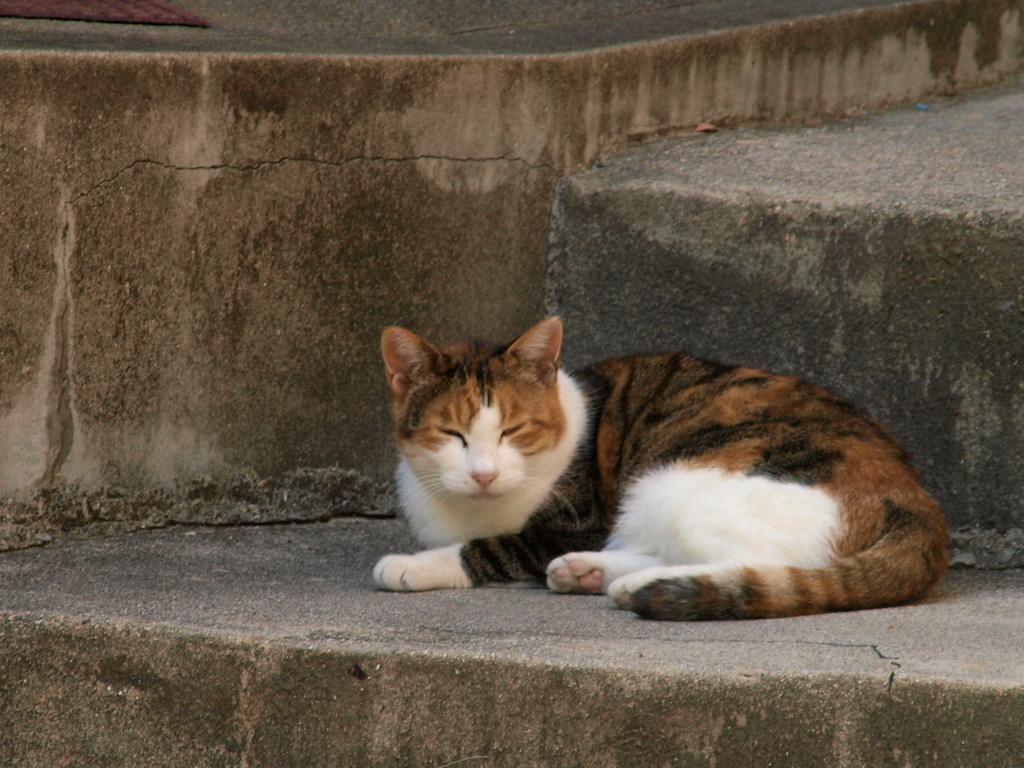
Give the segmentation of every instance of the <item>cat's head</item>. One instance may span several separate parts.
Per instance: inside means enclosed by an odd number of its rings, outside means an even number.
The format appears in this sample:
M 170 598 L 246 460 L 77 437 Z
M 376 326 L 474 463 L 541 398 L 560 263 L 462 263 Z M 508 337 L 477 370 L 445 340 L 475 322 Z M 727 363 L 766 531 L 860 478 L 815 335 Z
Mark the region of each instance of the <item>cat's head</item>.
M 508 344 L 464 342 L 441 347 L 434 346 L 408 330 L 390 326 L 382 332 L 382 351 L 388 382 L 392 393 L 398 444 L 409 465 L 431 493 L 454 495 L 489 503 L 535 481 L 537 463 L 558 445 L 567 427 L 558 392 L 558 358 L 563 330 L 559 318 L 548 318 Z

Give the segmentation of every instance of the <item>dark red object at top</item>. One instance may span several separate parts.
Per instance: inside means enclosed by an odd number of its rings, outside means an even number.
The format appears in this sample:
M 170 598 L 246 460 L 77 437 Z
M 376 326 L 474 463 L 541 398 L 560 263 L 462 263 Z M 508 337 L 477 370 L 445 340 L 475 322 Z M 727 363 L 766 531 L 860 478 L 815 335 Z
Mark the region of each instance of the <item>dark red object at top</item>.
M 175 25 L 210 27 L 209 23 L 200 17 L 158 0 L 0 0 L 0 16 L 142 24 Z

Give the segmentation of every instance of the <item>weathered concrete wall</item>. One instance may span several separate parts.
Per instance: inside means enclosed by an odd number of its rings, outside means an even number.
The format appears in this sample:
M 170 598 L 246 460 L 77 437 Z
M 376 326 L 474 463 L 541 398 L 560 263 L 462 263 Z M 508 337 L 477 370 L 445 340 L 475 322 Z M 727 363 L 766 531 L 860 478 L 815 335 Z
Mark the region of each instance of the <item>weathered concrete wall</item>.
M 560 764 L 597 766 L 676 765 L 764 766 L 781 762 L 791 767 L 1011 766 L 1019 759 L 1021 688 L 978 688 L 927 681 L 907 681 L 890 690 L 885 680 L 853 677 L 643 674 L 612 668 L 519 663 L 477 658 L 360 653 L 351 649 L 306 649 L 132 629 L 6 620 L 0 623 L 0 693 L 0 759 L 4 764 L 40 768 L 73 763 L 77 768 L 249 766 L 415 766 L 471 763 L 522 768 Z
M 699 122 L 796 121 L 862 108 L 879 109 L 927 94 L 993 82 L 1021 68 L 1022 2 L 949 0 L 562 56 L 417 58 L 9 53 L 0 57 L 0 243 L 0 493 L 22 495 L 59 481 L 141 488 L 248 467 L 263 475 L 306 465 L 341 464 L 380 479 L 391 471 L 390 431 L 377 358 L 377 329 L 387 323 L 407 324 L 430 336 L 508 335 L 541 315 L 549 197 L 557 177 L 583 167 L 614 142 L 681 129 Z
M 570 363 L 620 354 L 677 349 L 724 362 L 753 365 L 806 378 L 853 400 L 887 424 L 910 450 L 953 527 L 975 524 L 1004 531 L 1024 525 L 1024 480 L 1017 457 L 1024 453 L 1024 382 L 1021 371 L 1024 342 L 1024 190 L 1020 174 L 1024 159 L 1019 127 L 1024 117 L 1024 85 L 944 106 L 812 129 L 748 130 L 653 143 L 606 160 L 603 166 L 566 179 L 559 185 L 550 256 L 551 309 L 564 315 Z
M 4 409 L 0 477 L 6 490 L 62 477 L 139 486 L 245 465 L 264 473 L 310 464 L 370 465 L 389 454 L 381 434 L 387 413 L 378 408 L 376 329 L 387 322 L 450 323 L 454 305 L 464 326 L 501 334 L 537 315 L 547 193 L 555 175 L 551 168 L 491 145 L 504 141 L 488 129 L 456 147 L 431 146 L 411 104 L 443 73 L 444 65 L 399 65 L 397 74 L 375 63 L 122 58 L 93 56 L 6 60 L 15 71 L 4 99 L 18 106 L 5 125 L 10 160 L 4 194 L 16 212 L 5 258 L 12 302 L 4 316 Z

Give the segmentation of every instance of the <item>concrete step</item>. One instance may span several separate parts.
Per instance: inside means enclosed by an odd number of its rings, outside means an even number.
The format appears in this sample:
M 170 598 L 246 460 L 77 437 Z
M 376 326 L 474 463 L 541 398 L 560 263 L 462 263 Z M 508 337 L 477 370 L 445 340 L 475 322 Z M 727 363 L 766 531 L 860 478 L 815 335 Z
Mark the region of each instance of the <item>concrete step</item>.
M 374 592 L 369 572 L 379 555 L 413 547 L 402 525 L 387 520 L 339 520 L 327 523 L 221 529 L 183 527 L 102 539 L 63 540 L 47 548 L 8 553 L 0 561 L 0 765 L 36 768 L 73 764 L 77 768 L 250 766 L 339 768 L 385 766 L 701 766 L 760 767 L 1016 766 L 1024 752 L 1024 645 L 1024 571 L 954 571 L 940 592 L 920 605 L 844 614 L 757 622 L 657 623 L 640 620 L 600 597 L 558 595 L 541 589 L 501 588 L 410 594 Z
M 1024 83 L 960 98 L 939 100 L 883 115 L 786 130 L 736 129 L 653 142 L 604 158 L 597 167 L 561 181 L 556 195 L 549 263 L 550 310 L 565 317 L 567 353 L 572 363 L 638 350 L 687 350 L 692 354 L 801 376 L 854 400 L 890 426 L 922 466 L 926 486 L 940 499 L 952 527 L 975 526 L 1003 531 L 1024 525 L 1024 478 L 1016 459 L 1024 447 Z M 1021 541 L 1009 558 L 1021 563 Z

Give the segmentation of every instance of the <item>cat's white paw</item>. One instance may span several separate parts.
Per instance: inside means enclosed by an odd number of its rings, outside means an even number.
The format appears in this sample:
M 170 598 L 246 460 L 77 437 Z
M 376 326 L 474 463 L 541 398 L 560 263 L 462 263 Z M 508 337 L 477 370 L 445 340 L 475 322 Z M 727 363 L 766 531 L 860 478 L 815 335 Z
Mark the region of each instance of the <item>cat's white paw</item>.
M 554 559 L 547 567 L 547 584 L 550 589 L 557 592 L 566 592 L 596 594 L 604 591 L 604 581 L 606 569 L 603 554 L 599 552 L 580 552 L 567 554 Z
M 453 545 L 445 548 L 428 550 L 412 555 L 393 554 L 384 556 L 376 565 L 373 571 L 373 577 L 377 588 L 394 591 L 420 591 L 438 589 L 451 589 L 468 588 L 472 586 L 472 582 L 462 566 L 460 555 L 461 545 Z

